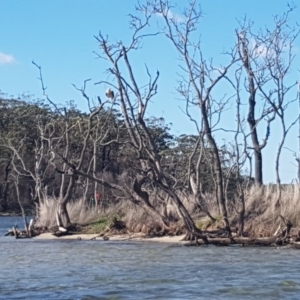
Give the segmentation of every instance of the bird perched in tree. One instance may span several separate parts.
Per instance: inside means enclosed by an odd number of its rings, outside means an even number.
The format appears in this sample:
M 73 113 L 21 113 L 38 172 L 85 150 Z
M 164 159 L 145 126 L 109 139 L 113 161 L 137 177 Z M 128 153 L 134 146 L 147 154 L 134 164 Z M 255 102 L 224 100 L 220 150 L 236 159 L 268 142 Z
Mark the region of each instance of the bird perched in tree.
M 106 91 L 106 96 L 111 99 L 114 99 L 114 93 L 109 87 Z

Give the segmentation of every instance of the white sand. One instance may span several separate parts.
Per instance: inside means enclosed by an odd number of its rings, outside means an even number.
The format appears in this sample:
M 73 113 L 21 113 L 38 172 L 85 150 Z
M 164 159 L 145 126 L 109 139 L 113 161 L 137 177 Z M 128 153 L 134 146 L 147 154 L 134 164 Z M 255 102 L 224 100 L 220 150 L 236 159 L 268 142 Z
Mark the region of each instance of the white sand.
M 136 241 L 149 242 L 170 243 L 174 243 L 183 244 L 187 242 L 181 240 L 184 238 L 184 235 L 176 236 L 168 237 L 170 236 L 156 237 L 152 238 L 146 237 L 142 234 L 135 234 L 131 235 L 125 234 L 127 235 L 117 235 L 109 236 L 109 240 L 112 241 Z M 44 233 L 40 235 L 33 238 L 36 238 L 34 239 L 55 240 L 61 239 L 74 240 L 78 239 L 83 240 L 89 240 L 93 239 L 98 240 L 103 240 L 103 238 L 102 237 L 98 237 L 98 234 L 75 234 L 58 237 L 55 236 L 50 233 Z

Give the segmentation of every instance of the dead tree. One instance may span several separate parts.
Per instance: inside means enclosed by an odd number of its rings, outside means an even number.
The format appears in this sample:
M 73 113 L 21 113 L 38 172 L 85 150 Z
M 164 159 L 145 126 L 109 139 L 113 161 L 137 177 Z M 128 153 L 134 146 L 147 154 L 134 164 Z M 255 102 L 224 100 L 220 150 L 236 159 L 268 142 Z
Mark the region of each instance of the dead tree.
M 256 111 L 257 91 L 259 88 L 256 83 L 255 77 L 259 69 L 259 65 L 254 72 L 252 65 L 257 61 L 252 57 L 258 54 L 252 50 L 248 39 L 246 37 L 246 33 L 244 30 L 240 33 L 237 33 L 238 40 L 239 44 L 239 54 L 245 70 L 247 74 L 247 92 L 249 93 L 248 102 L 248 113 L 247 120 L 249 125 L 250 133 L 252 144 L 252 148 L 254 152 L 254 160 L 255 182 L 259 185 L 263 184 L 263 164 L 262 149 L 266 146 L 268 139 L 270 135 L 270 126 L 271 122 L 275 119 L 275 113 L 272 108 L 268 108 L 264 109 L 262 115 L 257 119 L 256 115 Z M 260 120 L 268 117 L 267 121 L 266 133 L 262 143 L 259 143 L 257 126 Z M 260 81 L 260 84 L 265 84 L 265 79 Z M 266 101 L 263 99 L 264 103 L 263 107 L 265 107 Z M 268 116 L 272 113 L 271 117 Z
M 66 227 L 71 226 L 71 221 L 67 209 L 67 204 L 70 200 L 72 196 L 75 185 L 78 180 L 78 174 L 76 173 L 76 169 L 81 170 L 85 161 L 85 157 L 87 148 L 91 133 L 94 127 L 93 120 L 99 113 L 102 109 L 104 105 L 100 105 L 96 110 L 89 115 L 87 122 L 88 123 L 87 128 L 83 134 L 83 138 L 82 147 L 78 157 L 72 160 L 72 154 L 70 150 L 70 131 L 75 129 L 78 130 L 78 123 L 71 121 L 65 109 L 63 136 L 65 147 L 62 153 L 59 151 L 60 145 L 53 141 L 50 135 L 44 135 L 43 138 L 48 142 L 52 157 L 50 161 L 53 166 L 58 173 L 61 174 L 61 179 L 59 196 L 58 207 L 58 216 L 62 221 L 62 225 Z M 57 166 L 62 162 L 62 168 Z M 65 181 L 67 184 L 67 189 L 65 189 Z
M 15 165 L 13 163 L 14 172 L 15 170 L 14 174 L 11 174 L 12 180 L 14 183 L 15 188 L 16 192 L 16 196 L 18 203 L 20 207 L 21 213 L 23 218 L 25 230 L 27 233 L 29 238 L 30 236 L 28 228 L 28 224 L 26 214 L 23 205 L 20 195 L 20 191 L 19 180 L 20 174 L 17 170 Z M 17 238 L 17 235 L 14 236 Z
M 144 16 L 142 18 L 132 17 L 130 25 L 133 30 L 132 39 L 128 46 L 124 45 L 122 41 L 115 44 L 110 43 L 107 37 L 100 33 L 95 37 L 99 44 L 102 53 L 97 55 L 112 64 L 107 70 L 116 83 L 115 85 L 108 82 L 101 81 L 99 84 L 103 84 L 110 85 L 111 89 L 116 91 L 115 93 L 114 100 L 120 108 L 124 120 L 124 124 L 129 138 L 126 143 L 130 146 L 131 150 L 135 152 L 139 166 L 136 170 L 137 174 L 133 182 L 132 190 L 127 188 L 128 192 L 134 195 L 149 210 L 158 213 L 150 202 L 148 193 L 143 186 L 149 181 L 166 193 L 176 206 L 180 215 L 184 222 L 189 233 L 199 238 L 204 238 L 201 232 L 196 226 L 175 190 L 172 189 L 172 177 L 164 171 L 161 162 L 161 155 L 145 119 L 146 110 L 149 103 L 157 93 L 157 84 L 159 76 L 159 71 L 153 78 L 147 67 L 146 72 L 149 78 L 148 87 L 143 90 L 141 89 L 130 61 L 129 55 L 138 48 L 142 39 L 156 34 L 143 34 L 143 30 L 149 23 L 150 18 L 154 15 L 155 11 L 149 6 L 145 6 L 139 5 L 136 10 Z
M 282 139 L 278 150 L 275 166 L 277 183 L 280 182 L 279 173 L 279 159 L 287 132 L 286 126 L 282 120 L 284 120 L 284 112 L 291 101 L 286 99 L 286 95 L 294 85 L 287 86 L 285 83 L 286 76 L 290 69 L 294 57 L 292 53 L 293 44 L 300 31 L 289 26 L 288 22 L 289 16 L 295 8 L 289 7 L 289 10 L 281 16 L 274 16 L 274 29 L 269 29 L 261 30 L 257 33 L 253 33 L 252 23 L 246 20 L 240 25 L 240 29 L 236 32 L 239 48 L 239 55 L 241 59 L 243 67 L 246 73 L 246 84 L 249 95 L 248 102 L 248 115 L 247 119 L 249 126 L 255 161 L 255 182 L 259 185 L 263 183 L 263 163 L 262 150 L 266 145 L 270 135 L 270 127 L 276 116 L 280 118 L 284 137 Z M 259 143 L 257 127 L 259 123 L 264 120 L 266 121 L 266 132 L 263 141 Z M 262 104 L 263 110 L 260 116 L 256 116 L 256 105 L 259 100 Z
M 108 133 L 107 126 L 109 119 L 111 110 L 106 113 L 106 116 L 101 116 L 101 112 L 98 113 L 93 120 L 93 127 L 90 133 L 89 138 L 90 142 L 92 145 L 92 152 L 90 161 L 87 168 L 85 172 L 89 174 L 91 170 L 94 177 L 98 176 L 97 175 L 98 157 L 97 153 L 98 147 L 103 145 Z M 73 85 L 75 89 L 79 91 L 88 104 L 89 112 L 91 114 L 96 110 L 98 106 L 104 107 L 101 100 L 101 97 L 97 97 L 99 103 L 94 103 L 89 96 L 86 90 L 87 84 L 91 79 L 85 80 L 82 88 L 78 88 L 74 83 Z M 88 204 L 87 194 L 88 194 L 90 182 L 94 182 L 94 190 L 93 192 L 95 200 L 97 198 L 98 186 L 98 182 L 92 181 L 88 178 L 82 177 L 80 181 L 82 185 L 83 189 L 83 197 Z M 79 132 L 84 140 L 85 138 L 85 132 L 82 125 L 79 122 Z M 118 140 L 118 132 L 116 138 Z
M 241 75 L 241 67 L 235 71 L 235 79 L 236 83 L 235 87 L 236 91 L 236 131 L 234 137 L 234 145 L 235 153 L 234 151 L 235 165 L 235 177 L 237 186 L 238 204 L 237 202 L 238 210 L 237 208 L 238 216 L 238 227 L 237 236 L 243 236 L 245 221 L 246 206 L 245 201 L 245 191 L 248 187 L 251 177 L 251 171 L 252 165 L 250 160 L 250 173 L 247 179 L 241 179 L 241 173 L 244 166 L 247 160 L 250 156 L 248 152 L 247 145 L 247 140 L 245 132 L 244 124 L 244 120 L 241 116 L 241 97 L 240 93 Z M 242 146 L 240 149 L 240 141 L 242 141 Z
M 248 106 L 248 119 L 255 161 L 255 180 L 257 184 L 263 184 L 262 163 L 263 163 L 262 150 L 266 145 L 270 134 L 270 124 L 278 116 L 282 129 L 282 136 L 276 156 L 275 164 L 276 180 L 280 196 L 280 186 L 279 163 L 281 152 L 288 132 L 298 119 L 291 122 L 288 127 L 285 121 L 285 113 L 289 106 L 296 99 L 291 99 L 289 95 L 292 88 L 297 84 L 287 84 L 287 76 L 291 68 L 294 57 L 292 50 L 293 44 L 299 33 L 299 29 L 291 27 L 289 23 L 289 17 L 295 8 L 289 6 L 288 11 L 279 16 L 274 16 L 274 27 L 271 29 L 262 29 L 257 33 L 253 32 L 252 24 L 246 21 L 242 24 L 240 30 L 236 32 L 239 45 L 239 54 L 245 71 L 247 75 L 247 92 L 249 93 Z M 257 130 L 258 124 L 264 119 L 267 121 L 265 138 L 259 144 Z M 258 101 L 261 101 L 263 108 L 262 114 L 257 118 L 255 114 L 255 108 Z
M 230 235 L 230 229 L 226 204 L 224 193 L 222 167 L 218 147 L 215 139 L 213 135 L 213 131 L 220 119 L 220 116 L 229 99 L 219 101 L 213 98 L 213 90 L 221 80 L 225 79 L 228 71 L 239 59 L 235 49 L 229 54 L 230 61 L 226 66 L 214 67 L 212 61 L 206 61 L 203 57 L 200 42 L 193 43 L 192 38 L 192 34 L 197 30 L 197 26 L 202 15 L 201 9 L 196 7 L 198 1 L 191 1 L 189 6 L 184 12 L 183 18 L 170 18 L 170 12 L 172 7 L 168 2 L 162 1 L 158 1 L 155 6 L 155 11 L 163 17 L 166 26 L 165 33 L 167 37 L 172 43 L 175 48 L 182 59 L 183 63 L 181 66 L 187 76 L 182 76 L 182 81 L 178 91 L 185 97 L 188 106 L 193 105 L 199 108 L 201 115 L 201 121 L 204 136 L 208 143 L 213 155 L 213 165 L 215 177 L 217 199 L 224 222 L 227 229 Z M 215 114 L 217 116 L 214 120 Z
M 90 113 L 87 119 L 87 128 L 83 133 L 81 130 L 80 122 L 71 116 L 67 108 L 68 107 L 59 108 L 46 93 L 46 88 L 43 79 L 41 66 L 40 66 L 34 62 L 32 63 L 39 69 L 39 79 L 41 83 L 43 94 L 54 109 L 54 111 L 58 116 L 58 118 L 51 120 L 43 126 L 39 127 L 42 141 L 47 144 L 48 154 L 48 161 L 61 176 L 57 209 L 57 214 L 60 225 L 67 228 L 72 224 L 69 215 L 67 208 L 68 203 L 72 197 L 78 177 L 75 171 L 77 169 L 81 170 L 85 161 L 85 157 L 91 133 L 95 125 L 93 121 L 103 108 L 105 103 L 100 104 L 94 111 Z M 78 156 L 74 159 L 70 149 L 71 139 L 70 134 L 75 131 L 78 131 L 82 133 L 82 146 Z M 83 95 L 86 93 L 82 90 Z
M 22 140 L 18 141 L 17 145 L 13 141 L 9 140 L 2 140 L 2 146 L 7 148 L 12 154 L 11 163 L 13 171 L 23 177 L 33 180 L 34 184 L 32 196 L 32 200 L 36 205 L 37 211 L 40 204 L 46 202 L 46 191 L 47 187 L 43 183 L 47 174 L 48 166 L 47 160 L 46 158 L 47 154 L 44 148 L 43 142 L 39 140 L 35 140 L 35 146 L 34 150 L 36 154 L 34 161 L 34 165 L 23 156 L 24 150 L 26 146 L 27 140 L 26 135 Z
M 216 220 L 209 211 L 206 207 L 206 199 L 205 195 L 203 191 L 203 183 L 201 177 L 200 167 L 203 162 L 204 158 L 205 151 L 206 151 L 204 143 L 204 136 L 203 131 L 200 131 L 198 139 L 194 147 L 193 151 L 189 157 L 188 172 L 187 176 L 189 181 L 189 186 L 198 208 L 206 214 L 212 222 L 215 222 Z M 196 164 L 192 163 L 194 158 L 197 158 Z M 190 115 L 187 110 L 186 114 L 190 116 Z

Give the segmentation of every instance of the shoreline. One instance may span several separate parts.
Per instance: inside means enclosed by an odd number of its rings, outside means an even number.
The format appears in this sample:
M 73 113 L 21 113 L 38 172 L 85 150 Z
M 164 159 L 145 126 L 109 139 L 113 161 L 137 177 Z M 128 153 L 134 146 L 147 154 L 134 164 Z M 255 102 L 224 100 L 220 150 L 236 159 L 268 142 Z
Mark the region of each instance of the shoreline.
M 22 217 L 22 214 L 21 213 L 7 212 L 0 212 L 0 217 Z
M 38 240 L 78 240 L 89 241 L 95 240 L 99 241 L 132 242 L 152 243 L 165 244 L 171 244 L 179 246 L 196 246 L 205 245 L 200 239 L 197 244 L 196 242 L 184 241 L 183 239 L 185 235 L 172 236 L 152 237 L 148 237 L 143 234 L 138 234 L 110 235 L 112 236 L 106 235 L 107 239 L 103 238 L 103 236 L 100 237 L 99 234 L 94 234 L 76 233 L 59 237 L 55 236 L 51 233 L 43 233 L 39 235 L 32 238 Z M 284 244 L 276 244 L 276 238 L 256 238 L 236 237 L 234 244 L 230 238 L 208 238 L 209 245 L 220 246 L 261 247 L 269 247 L 279 249 L 279 248 L 286 249 L 294 248 L 295 249 L 300 249 L 300 242 L 294 241 Z
M 171 236 L 153 237 L 148 237 L 143 234 L 133 234 L 131 235 L 127 234 L 122 235 L 116 235 L 108 236 L 109 241 L 123 241 L 146 242 L 152 242 L 161 243 L 174 244 L 183 245 L 187 243 L 187 241 L 181 241 L 186 235 Z M 77 233 L 70 235 L 66 235 L 61 237 L 57 237 L 50 233 L 43 233 L 35 237 L 32 239 L 39 240 L 83 240 L 85 241 L 90 240 L 105 241 L 103 237 L 99 237 L 99 234 L 91 234 Z

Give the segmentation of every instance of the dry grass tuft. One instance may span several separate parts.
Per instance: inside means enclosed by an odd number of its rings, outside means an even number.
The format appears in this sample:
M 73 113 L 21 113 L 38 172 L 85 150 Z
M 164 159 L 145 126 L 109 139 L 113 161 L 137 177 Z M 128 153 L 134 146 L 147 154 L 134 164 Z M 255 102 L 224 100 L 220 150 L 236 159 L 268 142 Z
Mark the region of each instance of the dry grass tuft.
M 67 209 L 72 223 L 79 224 L 86 224 L 91 222 L 99 217 L 99 213 L 97 209 L 88 207 L 82 199 L 67 204 Z M 52 226 L 56 225 L 56 214 L 58 199 L 54 198 L 48 198 L 48 201 L 40 205 L 39 216 L 37 221 L 37 225 L 40 226 L 52 227 Z
M 292 222 L 294 227 L 300 227 L 300 218 L 299 220 L 300 211 L 299 190 L 300 186 L 297 184 L 291 184 L 281 186 L 281 194 L 280 199 L 276 185 L 257 186 L 253 186 L 245 193 L 246 209 L 246 227 L 256 235 L 267 236 L 273 235 L 280 224 L 280 215 Z M 280 204 L 276 206 L 278 198 Z
M 248 231 L 251 235 L 260 236 L 272 236 L 281 223 L 280 215 L 292 222 L 294 227 L 300 227 L 300 203 L 299 199 L 300 195 L 300 186 L 297 184 L 283 185 L 281 189 L 280 205 L 275 206 L 279 197 L 276 185 L 254 186 L 250 187 L 245 193 L 246 212 L 245 219 L 245 231 Z M 94 222 L 109 220 L 113 217 L 117 218 L 125 223 L 129 231 L 134 232 L 143 232 L 147 234 L 160 231 L 161 227 L 158 221 L 139 207 L 126 200 L 121 201 L 106 206 L 105 211 L 102 208 L 98 211 L 94 208 L 87 207 L 83 200 L 80 199 L 67 205 L 68 212 L 72 223 L 81 224 L 90 224 Z M 54 198 L 49 198 L 48 201 L 40 206 L 39 217 L 37 221 L 37 225 L 51 227 L 56 224 L 55 216 L 58 200 Z M 170 199 L 162 197 L 160 200 L 151 199 L 152 203 L 161 213 L 168 216 L 174 228 L 182 226 L 177 209 Z M 204 216 L 203 212 L 199 214 L 199 210 L 192 197 L 182 194 L 181 193 L 180 197 L 187 210 L 194 216 L 197 224 L 203 225 Z M 204 196 L 206 197 L 204 204 L 214 218 L 219 219 L 220 217 L 214 194 Z M 233 225 L 236 224 L 237 216 L 235 209 L 230 209 L 231 220 Z

